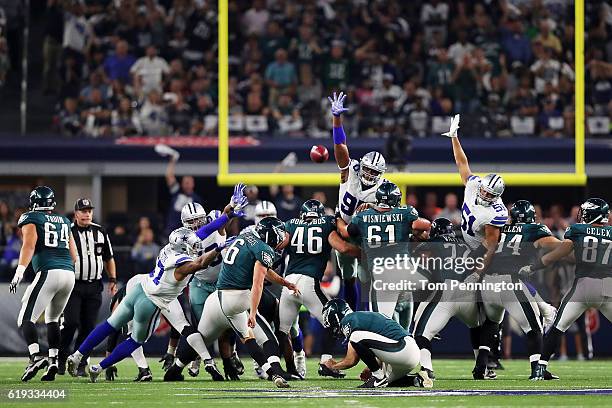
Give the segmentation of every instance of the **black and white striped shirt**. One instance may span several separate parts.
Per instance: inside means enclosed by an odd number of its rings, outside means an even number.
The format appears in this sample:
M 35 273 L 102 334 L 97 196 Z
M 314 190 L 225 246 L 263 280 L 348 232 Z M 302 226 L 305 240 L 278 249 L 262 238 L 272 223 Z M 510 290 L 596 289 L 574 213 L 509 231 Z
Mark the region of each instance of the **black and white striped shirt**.
M 108 235 L 103 227 L 94 223 L 87 227 L 81 227 L 74 223 L 72 225 L 72 232 L 75 242 L 78 254 L 78 258 L 75 267 L 75 275 L 77 281 L 92 281 L 101 279 L 104 266 L 104 262 L 113 258 L 113 250 Z

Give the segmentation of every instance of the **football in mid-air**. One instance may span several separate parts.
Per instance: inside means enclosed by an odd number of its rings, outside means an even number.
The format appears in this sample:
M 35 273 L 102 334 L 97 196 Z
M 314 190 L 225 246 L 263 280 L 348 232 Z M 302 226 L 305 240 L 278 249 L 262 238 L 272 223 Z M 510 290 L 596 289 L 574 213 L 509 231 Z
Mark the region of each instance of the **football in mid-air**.
M 310 153 L 310 157 L 313 162 L 320 163 L 327 161 L 329 157 L 329 153 L 327 148 L 325 146 L 321 145 L 314 145 L 311 149 Z
M 431 222 L 428 220 L 424 218 L 419 217 L 417 220 L 413 221 L 412 228 L 415 230 L 423 231 L 427 231 L 429 230 L 431 226 Z

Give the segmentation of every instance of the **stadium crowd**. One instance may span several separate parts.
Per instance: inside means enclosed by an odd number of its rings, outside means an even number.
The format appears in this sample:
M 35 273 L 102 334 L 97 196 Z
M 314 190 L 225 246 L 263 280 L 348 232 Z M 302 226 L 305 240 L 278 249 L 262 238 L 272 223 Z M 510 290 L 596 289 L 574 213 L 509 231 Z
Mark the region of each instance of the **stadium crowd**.
M 334 90 L 347 90 L 350 109 L 344 123 L 351 137 L 422 137 L 445 128 L 449 114 L 459 112 L 472 118 L 464 121 L 463 134 L 489 137 L 519 135 L 559 137 L 572 133 L 574 125 L 574 21 L 573 2 L 564 0 L 523 1 L 515 0 L 469 1 L 334 1 L 230 0 L 229 5 L 230 131 L 241 133 L 326 137 L 330 126 L 325 107 L 326 96 Z M 49 0 L 44 54 L 45 92 L 59 92 L 57 128 L 67 136 L 113 137 L 140 134 L 214 134 L 216 130 L 217 81 L 217 3 L 200 0 L 76 0 Z M 587 127 L 591 134 L 609 134 L 609 117 L 612 113 L 612 10 L 606 2 L 587 2 L 586 47 L 587 113 L 595 118 Z

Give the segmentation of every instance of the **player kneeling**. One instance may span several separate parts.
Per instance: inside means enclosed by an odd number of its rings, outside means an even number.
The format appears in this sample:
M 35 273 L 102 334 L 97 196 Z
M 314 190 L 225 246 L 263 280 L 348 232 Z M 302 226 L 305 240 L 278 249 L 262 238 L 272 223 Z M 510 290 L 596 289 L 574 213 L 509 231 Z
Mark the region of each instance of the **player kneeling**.
M 354 313 L 345 301 L 338 299 L 332 299 L 323 308 L 324 326 L 332 331 L 335 335 L 344 337 L 348 339 L 347 353 L 343 360 L 337 362 L 332 359 L 326 361 L 324 365 L 333 370 L 343 370 L 353 367 L 361 360 L 367 365 L 371 375 L 359 388 L 380 388 L 390 386 L 412 386 L 428 388 L 433 387 L 433 381 L 428 377 L 426 372 L 422 371 L 414 375 L 408 375 L 412 370 L 418 366 L 420 353 L 415 341 L 402 326 L 393 320 L 385 317 L 381 313 L 360 311 Z

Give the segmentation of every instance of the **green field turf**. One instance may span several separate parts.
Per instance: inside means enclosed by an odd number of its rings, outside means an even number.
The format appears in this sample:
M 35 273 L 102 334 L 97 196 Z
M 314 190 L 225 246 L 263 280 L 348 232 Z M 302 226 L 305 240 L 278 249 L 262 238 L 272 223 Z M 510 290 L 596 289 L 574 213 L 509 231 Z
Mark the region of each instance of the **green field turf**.
M 587 362 L 552 362 L 551 371 L 562 377 L 560 381 L 528 382 L 528 362 L 520 360 L 503 362 L 507 370 L 499 371 L 497 380 L 475 381 L 471 379 L 472 362 L 468 360 L 434 360 L 437 378 L 433 389 L 391 388 L 372 390 L 354 390 L 361 382 L 358 377 L 362 364 L 347 372 L 347 378 L 342 380 L 326 379 L 316 375 L 316 360 L 309 360 L 307 381 L 291 382 L 292 388 L 279 390 L 270 382 L 254 379 L 250 360 L 243 358 L 248 371 L 240 382 L 212 382 L 206 373 L 195 379 L 188 377 L 183 383 L 163 383 L 160 362 L 150 359 L 154 377 L 153 383 L 132 383 L 137 370 L 130 360 L 119 365 L 119 379 L 114 382 L 101 381 L 95 384 L 89 383 L 88 379 L 59 376 L 55 383 L 42 383 L 39 376 L 25 385 L 19 381 L 27 359 L 0 359 L 0 407 L 36 407 L 57 403 L 38 400 L 9 400 L 7 396 L 10 389 L 65 389 L 68 397 L 60 402 L 62 407 L 108 406 L 149 407 L 188 405 L 252 408 L 256 406 L 279 407 L 336 407 L 340 406 L 363 407 L 390 407 L 412 405 L 418 407 L 527 406 L 572 406 L 612 406 L 612 361 L 598 360 Z M 587 390 L 577 395 L 566 394 L 572 390 Z M 498 395 L 507 391 L 513 395 Z

